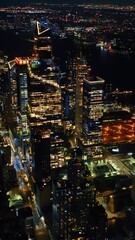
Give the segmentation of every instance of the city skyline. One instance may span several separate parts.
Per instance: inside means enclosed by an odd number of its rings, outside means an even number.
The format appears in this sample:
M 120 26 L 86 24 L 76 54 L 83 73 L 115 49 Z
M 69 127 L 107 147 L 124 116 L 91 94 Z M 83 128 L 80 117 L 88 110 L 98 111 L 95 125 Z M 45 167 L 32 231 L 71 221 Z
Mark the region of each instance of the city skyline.
M 0 239 L 32 240 L 94 240 L 131 239 L 135 239 L 135 120 L 135 94 L 134 71 L 135 45 L 134 39 L 135 33 L 134 17 L 135 7 L 103 5 L 55 4 L 30 4 L 23 7 L 22 5 L 4 8 L 0 12 L 0 30 L 1 36 L 0 43 L 1 47 L 0 58 L 0 200 Z

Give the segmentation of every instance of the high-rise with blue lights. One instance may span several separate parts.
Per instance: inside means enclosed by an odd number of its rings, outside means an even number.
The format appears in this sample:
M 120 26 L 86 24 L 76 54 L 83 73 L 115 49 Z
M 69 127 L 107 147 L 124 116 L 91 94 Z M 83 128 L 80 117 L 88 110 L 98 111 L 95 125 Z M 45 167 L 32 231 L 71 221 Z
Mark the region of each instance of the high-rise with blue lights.
M 101 158 L 102 156 L 102 126 L 103 106 L 103 96 L 104 92 L 103 90 L 104 84 L 104 80 L 98 77 L 90 77 L 89 80 L 85 79 L 83 83 L 83 97 L 82 118 L 82 134 L 79 140 L 79 143 L 81 148 L 83 152 L 83 156 L 84 160 L 89 160 L 92 158 Z
M 15 122 L 17 123 L 17 127 L 18 135 L 20 135 L 20 145 L 22 146 L 22 150 L 25 151 L 24 146 L 25 148 L 25 141 L 29 139 L 30 135 L 29 134 L 29 129 L 27 116 L 28 112 L 28 81 L 29 75 L 27 66 L 29 61 L 29 58 L 25 57 L 16 57 L 15 59 L 9 62 L 9 77 L 10 81 L 11 101 L 11 105 L 12 111 L 14 115 L 16 118 Z

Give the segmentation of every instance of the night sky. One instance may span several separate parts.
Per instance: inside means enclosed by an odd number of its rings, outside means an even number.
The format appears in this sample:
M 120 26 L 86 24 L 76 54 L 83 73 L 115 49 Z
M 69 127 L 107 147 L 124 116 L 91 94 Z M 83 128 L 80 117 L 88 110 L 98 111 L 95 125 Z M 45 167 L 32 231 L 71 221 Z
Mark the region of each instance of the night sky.
M 18 0 L 1 0 L 0 2 L 0 6 L 17 5 L 22 5 L 26 4 L 27 5 L 33 3 L 40 3 L 38 2 L 47 3 L 75 3 L 73 4 L 82 3 L 93 3 L 98 4 L 96 3 L 105 4 L 109 4 L 126 5 L 134 5 L 135 7 L 135 0 L 73 0 L 75 1 L 71 0 L 20 0 L 22 1 Z

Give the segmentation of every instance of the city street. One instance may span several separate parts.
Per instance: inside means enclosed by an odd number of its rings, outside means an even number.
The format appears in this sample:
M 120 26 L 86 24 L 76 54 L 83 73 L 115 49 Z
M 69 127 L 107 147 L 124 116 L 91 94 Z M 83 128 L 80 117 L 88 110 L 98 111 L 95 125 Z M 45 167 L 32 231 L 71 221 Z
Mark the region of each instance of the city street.
M 8 137 L 6 137 L 6 139 L 8 143 L 11 147 L 12 151 L 11 156 L 11 161 L 16 171 L 16 174 L 19 187 L 17 192 L 21 194 L 24 200 L 24 206 L 22 207 L 31 207 L 33 216 L 33 223 L 34 221 L 36 239 L 39 240 L 47 240 L 51 239 L 49 236 L 48 230 L 47 230 L 44 217 L 39 213 L 38 206 L 36 201 L 36 197 L 32 189 L 33 189 L 31 185 L 32 181 L 31 182 L 31 177 L 28 172 L 27 169 L 27 167 L 25 167 L 25 164 L 22 164 L 22 154 L 20 151 L 18 152 L 17 153 L 14 145 L 13 140 Z

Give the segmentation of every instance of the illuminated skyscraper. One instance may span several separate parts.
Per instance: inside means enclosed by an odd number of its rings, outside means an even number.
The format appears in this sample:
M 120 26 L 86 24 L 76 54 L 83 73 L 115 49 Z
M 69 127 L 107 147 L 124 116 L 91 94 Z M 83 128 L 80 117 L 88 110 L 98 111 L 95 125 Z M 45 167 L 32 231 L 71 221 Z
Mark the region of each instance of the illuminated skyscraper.
M 16 64 L 15 59 L 11 61 L 8 64 L 9 68 L 9 72 L 7 73 L 9 73 L 10 85 L 11 101 L 11 107 L 13 111 L 17 111 L 18 109 L 18 105 L 17 90 L 17 80 L 16 78 L 17 68 Z
M 50 27 L 49 23 L 48 23 L 44 21 L 37 21 L 36 24 L 37 33 L 35 34 L 37 35 L 34 40 L 35 40 L 34 49 L 34 53 L 32 54 L 43 60 L 46 59 L 51 59 L 52 57 L 52 51 L 51 34 Z
M 75 108 L 76 90 L 76 59 L 69 55 L 67 58 L 67 65 L 66 63 L 67 69 L 67 79 L 65 97 L 65 110 L 66 128 L 68 130 L 72 130 L 74 125 L 75 125 Z
M 84 161 L 85 160 L 93 158 L 98 158 L 102 157 L 102 126 L 103 106 L 103 94 L 104 94 L 103 90 L 104 84 L 104 80 L 98 77 L 92 77 L 83 81 L 83 98 L 82 119 L 82 134 L 79 141 L 80 147 L 82 148 Z
M 30 90 L 29 94 L 30 98 L 30 111 L 29 116 L 30 126 L 32 131 L 36 131 L 36 129 L 40 130 L 50 137 L 51 150 L 50 155 L 51 153 L 50 159 L 52 168 L 57 167 L 61 167 L 64 163 L 64 143 L 63 136 L 62 119 L 61 98 L 61 90 L 59 85 L 56 87 L 52 84 L 55 83 L 57 84 L 57 76 L 56 74 L 52 74 L 51 76 L 51 73 L 39 79 L 36 79 L 32 78 L 30 82 Z
M 37 22 L 37 37 L 36 42 L 37 46 L 33 49 L 38 52 L 37 57 L 33 57 L 28 66 L 30 77 L 29 105 L 29 117 L 30 127 L 32 132 L 39 131 L 43 134 L 50 138 L 50 164 L 51 168 L 55 168 L 60 167 L 64 165 L 64 141 L 62 121 L 62 96 L 60 82 L 61 75 L 59 69 L 55 64 L 53 58 L 51 54 L 51 45 L 50 30 L 47 23 L 42 22 Z M 46 55 L 47 51 L 49 53 Z
M 27 116 L 28 112 L 28 70 L 27 66 L 29 61 L 29 58 L 21 57 L 16 57 L 14 60 L 9 62 L 9 77 L 10 81 L 11 97 L 11 107 L 13 112 L 17 119 L 16 120 L 16 121 L 18 125 L 18 134 L 20 134 L 21 141 L 23 147 L 23 142 L 28 139 L 29 139 L 29 132 Z
M 68 55 L 67 62 L 67 75 L 66 94 L 66 99 L 65 104 L 66 108 L 65 112 L 66 120 L 66 126 L 67 130 L 75 130 L 77 134 L 78 135 L 81 130 L 82 117 L 82 106 L 83 86 L 83 79 L 85 79 L 88 74 L 88 68 L 84 59 L 84 58 L 69 56 Z
M 77 137 L 78 138 L 79 138 L 82 131 L 82 113 L 83 97 L 83 83 L 88 77 L 89 72 L 88 68 L 89 69 L 84 58 L 81 57 L 76 59 L 76 100 L 75 117 L 75 126 Z
M 17 68 L 16 74 L 17 78 L 18 97 L 18 105 L 20 109 L 21 114 L 25 116 L 27 114 L 28 100 L 28 72 L 27 65 L 29 61 L 29 59 L 27 58 L 15 58 L 15 60 Z

